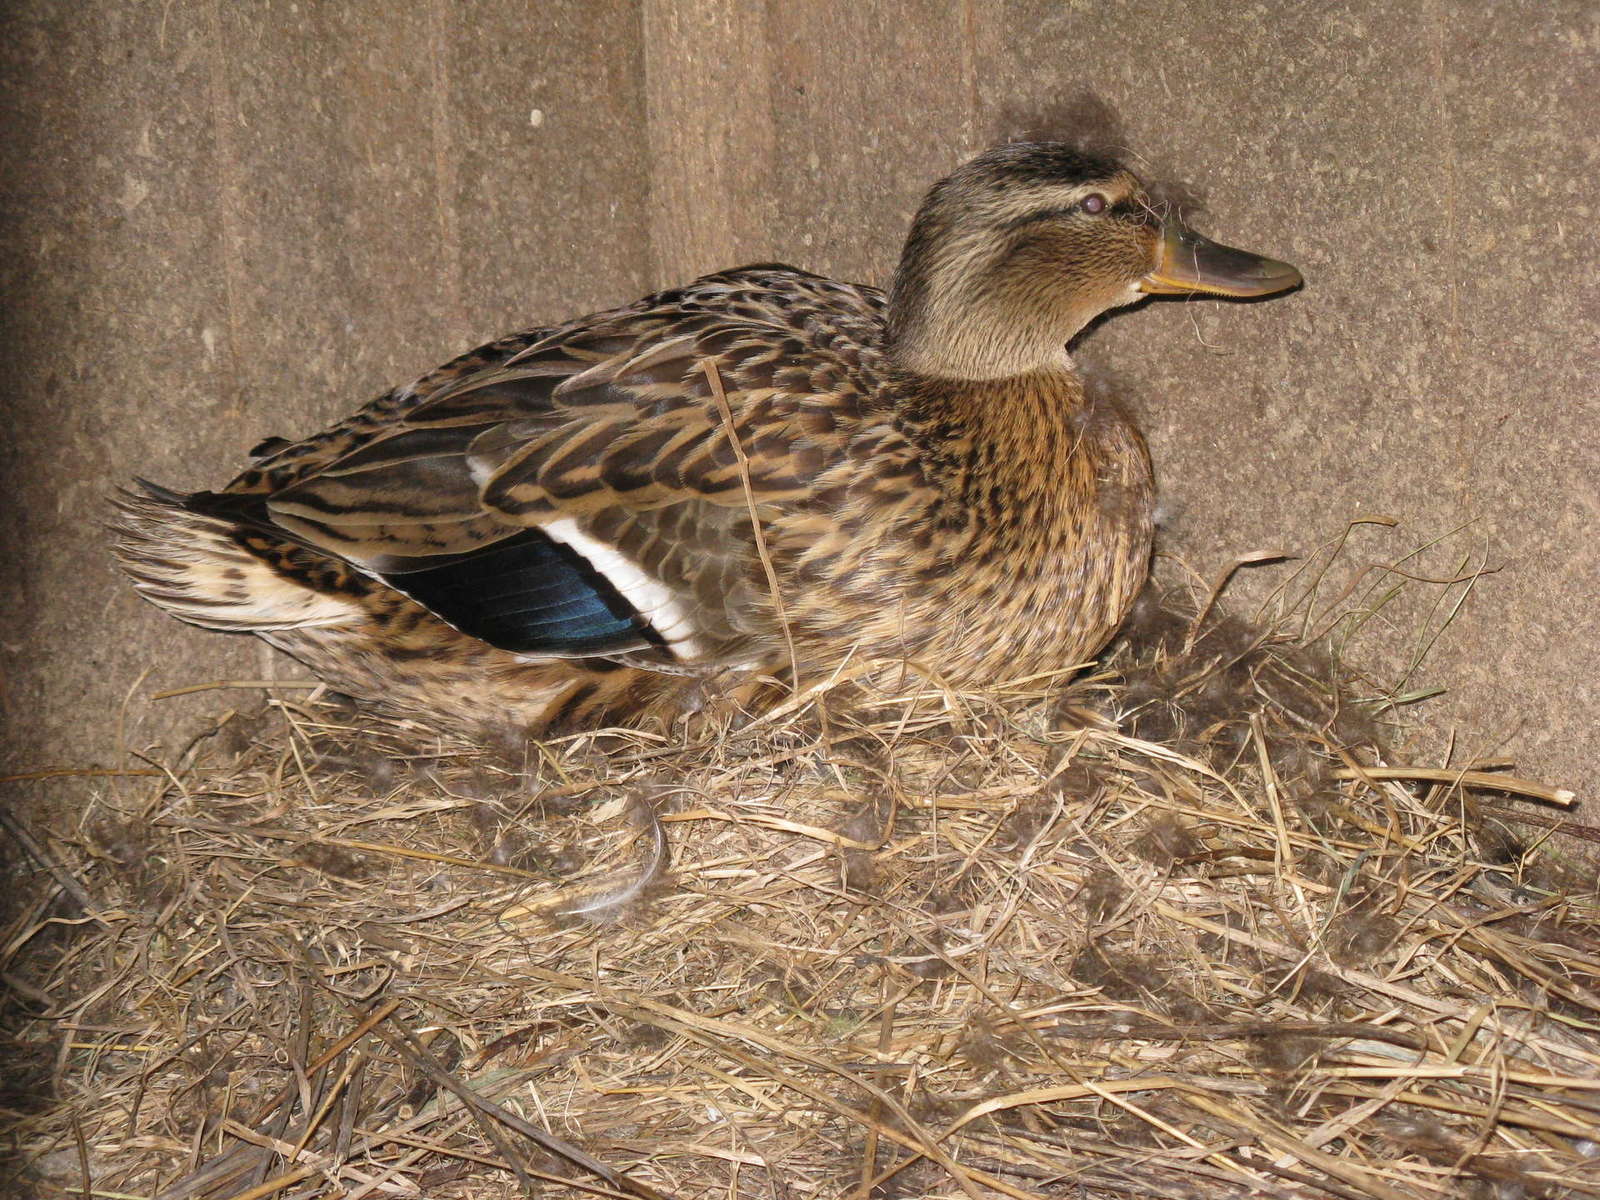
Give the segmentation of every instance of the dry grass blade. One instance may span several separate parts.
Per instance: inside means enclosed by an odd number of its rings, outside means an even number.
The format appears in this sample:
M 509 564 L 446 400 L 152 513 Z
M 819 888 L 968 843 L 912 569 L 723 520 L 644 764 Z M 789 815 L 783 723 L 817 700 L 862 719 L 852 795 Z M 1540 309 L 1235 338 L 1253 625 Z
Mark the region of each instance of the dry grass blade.
M 786 606 L 766 541 L 751 480 L 749 460 L 740 438 L 715 359 L 708 357 L 701 360 L 700 364 L 718 409 L 725 436 L 733 450 L 750 519 L 753 538 L 768 586 L 775 613 L 789 652 L 792 681 L 797 688 L 801 682 L 799 663 L 786 612 Z
M 1577 796 L 1572 790 L 1495 772 L 1411 767 L 1373 767 L 1335 770 L 1332 777 L 1339 779 L 1393 780 L 1440 783 L 1449 787 L 1472 788 L 1505 792 L 1526 797 L 1569 808 L 1577 802 Z

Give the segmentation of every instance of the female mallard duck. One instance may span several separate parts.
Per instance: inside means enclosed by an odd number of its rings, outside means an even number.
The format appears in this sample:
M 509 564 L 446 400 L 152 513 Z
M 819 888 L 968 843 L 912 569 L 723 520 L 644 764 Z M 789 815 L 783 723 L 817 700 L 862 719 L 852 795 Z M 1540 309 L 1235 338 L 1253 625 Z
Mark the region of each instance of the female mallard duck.
M 297 444 L 264 443 L 253 466 L 221 491 L 180 495 L 156 488 L 122 498 L 116 552 L 139 592 L 177 617 L 209 628 L 255 632 L 349 694 L 438 723 L 483 727 L 513 721 L 533 729 L 669 719 L 709 684 L 756 701 L 761 677 L 818 679 L 846 659 L 906 661 L 951 686 L 991 683 L 1074 666 L 1094 654 L 1114 632 L 1145 578 L 1152 534 L 1152 476 L 1143 438 L 1119 410 L 1088 398 L 1064 346 L 1091 318 L 1152 291 L 1261 296 L 1298 285 L 1294 267 L 1214 244 L 1154 209 L 1137 178 L 1118 164 L 1054 144 L 1012 144 L 988 151 L 933 187 L 916 216 L 889 295 L 781 265 L 756 265 L 709 276 L 621 308 L 495 341 L 377 399 L 340 424 Z

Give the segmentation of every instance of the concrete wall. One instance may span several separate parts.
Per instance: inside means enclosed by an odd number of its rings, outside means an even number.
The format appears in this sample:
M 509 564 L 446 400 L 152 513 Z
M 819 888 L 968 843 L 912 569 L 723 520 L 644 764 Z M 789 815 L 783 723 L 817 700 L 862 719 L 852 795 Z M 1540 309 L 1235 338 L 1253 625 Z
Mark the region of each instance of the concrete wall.
M 926 183 L 989 141 L 1047 121 L 1063 99 L 1088 86 L 1123 113 L 1130 143 L 1202 183 L 1210 199 L 1207 233 L 1296 261 L 1310 280 L 1304 293 L 1265 305 L 1157 304 L 1109 321 L 1081 347 L 1084 360 L 1114 374 L 1145 416 L 1168 500 L 1168 546 L 1208 576 L 1236 554 L 1267 547 L 1308 551 L 1366 513 L 1398 518 L 1400 529 L 1358 533 L 1356 560 L 1392 560 L 1428 538 L 1466 526 L 1417 564 L 1436 574 L 1479 559 L 1495 567 L 1433 649 L 1419 680 L 1452 689 L 1426 710 L 1434 731 L 1458 730 L 1462 749 L 1513 752 L 1526 769 L 1584 788 L 1597 758 L 1592 728 L 1600 664 L 1595 202 L 1600 15 L 1588 0 L 1469 4 L 1161 2 L 864 3 L 572 0 L 385 3 L 35 3 L 8 4 L 0 21 L 6 411 L 1 528 L 9 584 L 0 595 L 7 771 L 113 761 L 124 698 L 201 681 L 294 673 L 250 641 L 186 629 L 133 599 L 104 554 L 102 496 L 135 473 L 181 488 L 220 484 L 261 436 L 305 434 L 374 393 L 494 333 L 632 298 L 647 288 L 746 259 L 776 258 L 858 279 L 885 280 L 909 215 Z M 127 746 L 168 738 L 231 694 L 128 708 Z M 1377 622 L 1368 652 L 1384 672 L 1403 661 L 1428 611 L 1414 603 Z

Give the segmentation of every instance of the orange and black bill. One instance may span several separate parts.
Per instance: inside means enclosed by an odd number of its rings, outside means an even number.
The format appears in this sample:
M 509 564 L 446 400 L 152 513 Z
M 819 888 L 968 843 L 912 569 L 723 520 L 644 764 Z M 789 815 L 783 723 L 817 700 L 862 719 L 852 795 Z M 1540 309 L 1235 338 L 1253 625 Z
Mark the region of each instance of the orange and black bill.
M 1237 297 L 1252 297 L 1272 294 L 1298 286 L 1304 281 L 1300 272 L 1290 264 L 1219 244 L 1175 221 L 1169 221 L 1164 227 L 1155 269 L 1141 280 L 1138 290 L 1148 293 L 1203 293 Z

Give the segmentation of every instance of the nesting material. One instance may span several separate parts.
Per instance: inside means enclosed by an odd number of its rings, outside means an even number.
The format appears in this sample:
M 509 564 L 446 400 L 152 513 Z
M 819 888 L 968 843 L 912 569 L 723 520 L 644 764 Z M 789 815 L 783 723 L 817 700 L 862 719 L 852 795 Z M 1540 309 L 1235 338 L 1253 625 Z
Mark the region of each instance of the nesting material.
M 1453 771 L 1397 780 L 1390 739 L 1320 650 L 1286 643 L 1239 619 L 1150 603 L 1100 674 L 1071 683 L 1036 679 L 987 695 L 954 695 L 909 672 L 884 695 L 841 683 L 749 724 L 706 725 L 685 745 L 618 730 L 550 743 L 438 744 L 323 701 L 283 698 L 253 721 L 235 717 L 139 796 L 106 799 L 44 848 L 88 900 L 70 934 L 48 943 L 8 930 L 8 973 L 29 979 L 19 1043 L 54 1081 L 54 1099 L 15 1114 L 18 1176 L 39 1195 L 189 1198 L 594 1196 L 751 1197 L 1547 1197 L 1600 1195 L 1600 932 L 1593 886 L 1514 833 L 1505 811 L 1535 812 L 1563 837 L 1571 818 L 1511 797 L 1535 788 L 1487 769 L 1463 787 Z

